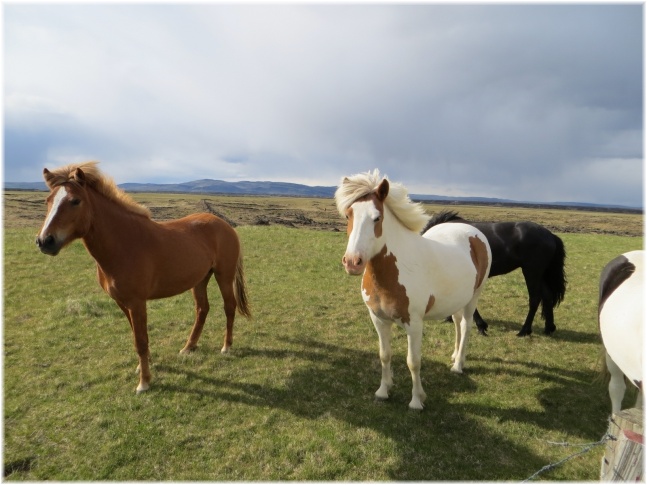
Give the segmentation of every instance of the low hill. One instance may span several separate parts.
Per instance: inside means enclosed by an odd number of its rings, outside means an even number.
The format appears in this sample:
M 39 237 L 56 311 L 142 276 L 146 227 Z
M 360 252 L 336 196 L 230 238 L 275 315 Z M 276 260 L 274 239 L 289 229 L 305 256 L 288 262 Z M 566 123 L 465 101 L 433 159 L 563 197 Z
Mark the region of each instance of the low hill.
M 311 186 L 293 183 L 262 181 L 251 181 L 229 182 L 221 180 L 203 179 L 184 183 L 174 184 L 133 183 L 123 183 L 118 186 L 128 192 L 158 192 L 181 193 L 220 194 L 247 195 L 266 195 L 300 197 L 332 198 L 337 188 L 333 186 Z M 528 201 L 517 201 L 505 199 L 478 197 L 460 197 L 417 194 L 412 194 L 411 198 L 418 201 L 464 204 L 509 205 L 518 205 L 552 207 L 573 207 L 596 210 L 642 211 L 642 208 L 575 202 L 562 202 L 540 203 Z M 3 187 L 7 190 L 48 190 L 44 182 L 5 182 Z

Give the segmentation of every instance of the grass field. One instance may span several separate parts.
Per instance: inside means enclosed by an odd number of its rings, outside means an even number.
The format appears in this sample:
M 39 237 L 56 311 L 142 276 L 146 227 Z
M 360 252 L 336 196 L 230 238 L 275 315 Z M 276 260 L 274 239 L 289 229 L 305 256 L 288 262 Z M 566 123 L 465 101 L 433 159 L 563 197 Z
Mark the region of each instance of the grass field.
M 606 429 L 610 405 L 605 387 L 594 382 L 599 368 L 600 346 L 595 315 L 599 272 L 607 261 L 625 251 L 642 247 L 642 215 L 523 210 L 523 217 L 557 228 L 566 245 L 569 284 L 565 300 L 556 312 L 557 332 L 551 337 L 542 336 L 543 322 L 536 318 L 533 337 L 515 337 L 527 312 L 525 287 L 520 272 L 491 279 L 478 307 L 490 326 L 489 338 L 472 333 L 464 376 L 450 373 L 449 359 L 453 348 L 453 325 L 429 321 L 425 330 L 421 376 L 428 398 L 423 413 L 408 411 L 412 383 L 406 364 L 406 337 L 402 330 L 395 331 L 393 364 L 396 383 L 389 402 L 377 402 L 372 398 L 380 379 L 377 338 L 359 291 L 359 279 L 346 275 L 339 263 L 347 241 L 331 201 L 315 199 L 208 197 L 213 206 L 236 223 L 243 245 L 254 319 L 237 318 L 231 354 L 219 354 L 225 324 L 215 283 L 210 286 L 212 308 L 198 350 L 190 356 L 178 355 L 193 322 L 193 303 L 189 293 L 148 304 L 153 378 L 151 391 L 136 396 L 135 354 L 129 325 L 118 307 L 96 284 L 94 262 L 77 241 L 55 258 L 39 254 L 32 241 L 44 214 L 43 194 L 5 193 L 4 248 L 4 454 L 6 480 L 520 480 L 576 451 L 549 442 L 585 443 L 599 440 Z M 602 446 L 540 477 L 551 480 L 598 480 Z M 198 210 L 203 197 L 138 194 L 160 219 Z M 460 212 L 482 220 L 520 216 L 507 208 L 460 207 Z

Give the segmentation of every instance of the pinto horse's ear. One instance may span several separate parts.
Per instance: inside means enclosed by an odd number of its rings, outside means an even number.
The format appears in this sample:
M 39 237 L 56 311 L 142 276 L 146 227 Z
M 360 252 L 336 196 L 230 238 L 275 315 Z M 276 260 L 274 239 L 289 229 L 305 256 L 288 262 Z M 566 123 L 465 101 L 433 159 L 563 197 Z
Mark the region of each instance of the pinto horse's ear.
M 387 179 L 385 179 L 387 178 L 383 179 L 378 188 L 376 193 L 377 195 L 378 200 L 382 201 L 383 202 L 386 198 L 388 194 L 389 190 L 389 183 Z
M 82 186 L 84 185 L 86 181 L 86 177 L 84 172 L 79 168 L 78 167 L 75 171 L 73 176 L 75 181 L 80 185 Z

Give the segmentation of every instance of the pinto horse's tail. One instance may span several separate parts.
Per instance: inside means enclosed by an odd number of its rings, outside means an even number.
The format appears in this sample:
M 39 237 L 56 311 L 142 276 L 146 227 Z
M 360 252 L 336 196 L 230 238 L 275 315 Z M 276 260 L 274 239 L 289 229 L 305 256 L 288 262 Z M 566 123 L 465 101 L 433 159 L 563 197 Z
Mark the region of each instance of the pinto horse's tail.
M 242 252 L 239 256 L 237 264 L 234 285 L 234 291 L 238 312 L 245 317 L 251 317 L 251 311 L 248 300 L 246 283 L 244 275 Z
M 562 240 L 557 236 L 553 234 L 556 246 L 553 256 L 544 274 L 544 286 L 549 290 L 542 295 L 542 315 L 545 320 L 547 317 L 547 311 L 556 307 L 563 301 L 565 295 L 567 282 L 565 271 L 565 265 L 566 251 Z

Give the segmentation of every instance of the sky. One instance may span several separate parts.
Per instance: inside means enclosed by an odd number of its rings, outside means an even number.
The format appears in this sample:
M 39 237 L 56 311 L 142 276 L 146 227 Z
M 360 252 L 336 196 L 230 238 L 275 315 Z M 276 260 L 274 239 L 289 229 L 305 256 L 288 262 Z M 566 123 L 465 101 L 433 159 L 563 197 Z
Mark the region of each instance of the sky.
M 16 182 L 41 181 L 42 169 L 93 159 L 118 182 L 178 183 L 201 179 L 281 181 L 334 186 L 345 176 L 376 168 L 416 194 L 493 197 L 534 202 L 568 201 L 643 206 L 643 6 L 639 4 L 472 4 L 281 4 L 40 4 L 4 3 L 4 180 Z

